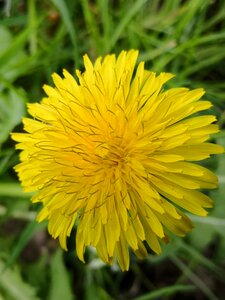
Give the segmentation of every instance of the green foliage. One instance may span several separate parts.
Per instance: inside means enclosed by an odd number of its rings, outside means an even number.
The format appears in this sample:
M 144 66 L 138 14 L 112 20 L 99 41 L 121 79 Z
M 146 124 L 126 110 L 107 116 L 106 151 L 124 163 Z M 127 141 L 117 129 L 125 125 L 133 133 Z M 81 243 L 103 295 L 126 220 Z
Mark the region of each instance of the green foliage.
M 39 101 L 43 96 L 42 87 L 44 83 L 52 84 L 51 73 L 56 72 L 61 73 L 64 67 L 74 74 L 75 68 L 82 68 L 82 55 L 88 53 L 92 59 L 110 52 L 118 53 L 123 49 L 140 49 L 140 60 L 145 60 L 146 66 L 157 72 L 166 71 L 177 74 L 168 86 L 187 86 L 191 88 L 202 87 L 206 89 L 206 97 L 215 104 L 212 113 L 216 114 L 222 131 L 213 137 L 213 141 L 225 146 L 225 87 L 224 83 L 225 69 L 225 8 L 224 1 L 198 0 L 183 1 L 179 0 L 119 0 L 115 1 L 103 0 L 92 1 L 88 0 L 73 1 L 65 0 L 40 1 L 34 0 L 17 0 L 13 1 L 5 1 L 7 8 L 0 11 L 0 241 L 0 300 L 77 299 L 91 300 L 132 299 L 140 300 L 149 299 L 224 299 L 225 269 L 225 155 L 213 157 L 204 163 L 219 176 L 219 188 L 209 193 L 215 203 L 207 218 L 191 216 L 196 228 L 184 239 L 173 237 L 171 244 L 165 246 L 161 256 L 150 255 L 142 262 L 132 256 L 131 271 L 121 274 L 116 265 L 111 268 L 102 264 L 91 249 L 87 255 L 87 264 L 83 265 L 75 256 L 73 249 L 63 254 L 55 241 L 47 236 L 46 224 L 38 224 L 34 219 L 39 207 L 30 206 L 29 199 L 31 195 L 24 193 L 12 168 L 18 161 L 18 155 L 14 148 L 14 143 L 10 138 L 10 132 L 14 130 L 22 130 L 20 123 L 22 117 L 26 115 L 26 103 Z M 69 242 L 70 248 L 74 249 L 74 235 Z
M 75 295 L 74 297 L 73 295 L 69 278 L 69 273 L 68 273 L 63 260 L 63 255 L 61 250 L 57 250 L 52 259 L 51 270 L 51 277 L 52 279 L 50 291 L 49 300 L 59 300 L 63 299 L 66 300 L 70 300 L 75 299 Z
M 0 124 L 1 128 L 0 137 L 0 145 L 5 142 L 8 138 L 9 134 L 15 126 L 19 124 L 21 121 L 21 117 L 24 116 L 25 112 L 24 98 L 24 93 L 21 93 L 21 90 L 11 87 L 8 92 L 3 93 L 5 92 L 0 93 Z
M 7 268 L 7 270 L 5 270 L 5 266 L 3 261 L 0 260 L 0 268 L 1 272 L 0 277 L 0 296 L 2 299 L 9 300 L 39 300 L 41 299 L 36 296 L 36 292 L 34 288 L 23 280 L 18 268 L 15 267 L 12 269 Z
M 158 290 L 148 293 L 147 293 L 143 296 L 141 296 L 134 299 L 137 300 L 146 300 L 159 299 L 163 297 L 167 297 L 171 295 L 173 295 L 178 292 L 187 292 L 195 290 L 195 287 L 190 285 L 178 285 L 178 284 L 174 286 L 170 286 L 158 289 Z

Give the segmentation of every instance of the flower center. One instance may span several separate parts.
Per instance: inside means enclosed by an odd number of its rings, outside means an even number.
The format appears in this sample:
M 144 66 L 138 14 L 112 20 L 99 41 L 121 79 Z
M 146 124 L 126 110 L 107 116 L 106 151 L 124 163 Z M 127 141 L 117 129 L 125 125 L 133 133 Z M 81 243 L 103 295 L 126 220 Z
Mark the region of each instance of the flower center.
M 103 143 L 98 145 L 95 147 L 95 155 L 100 158 L 105 159 L 109 158 L 108 157 L 109 151 L 109 145 L 107 143 Z

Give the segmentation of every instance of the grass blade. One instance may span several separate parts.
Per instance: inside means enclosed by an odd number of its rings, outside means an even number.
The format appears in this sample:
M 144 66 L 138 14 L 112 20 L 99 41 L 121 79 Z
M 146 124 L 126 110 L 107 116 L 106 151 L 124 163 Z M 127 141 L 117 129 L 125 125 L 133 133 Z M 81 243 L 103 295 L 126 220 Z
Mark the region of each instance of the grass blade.
M 137 297 L 133 300 L 146 300 L 159 299 L 163 299 L 166 297 L 175 295 L 177 293 L 182 292 L 183 294 L 193 292 L 196 288 L 195 286 L 191 285 L 184 285 L 176 284 L 178 285 L 169 286 L 158 289 L 149 293 L 147 293 L 143 296 Z

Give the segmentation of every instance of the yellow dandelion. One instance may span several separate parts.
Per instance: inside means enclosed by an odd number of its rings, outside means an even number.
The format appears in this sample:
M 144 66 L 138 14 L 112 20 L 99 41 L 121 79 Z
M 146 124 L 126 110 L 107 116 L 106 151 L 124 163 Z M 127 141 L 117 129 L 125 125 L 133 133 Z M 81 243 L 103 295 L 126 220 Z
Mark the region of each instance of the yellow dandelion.
M 23 118 L 25 133 L 12 133 L 13 139 L 18 142 L 17 148 L 22 150 L 20 157 L 21 163 L 15 167 L 25 191 L 36 191 L 31 202 L 43 202 L 43 208 L 37 217 L 38 221 L 48 219 L 48 229 L 53 238 L 58 238 L 62 248 L 67 249 L 66 240 L 77 221 L 76 248 L 78 257 L 84 262 L 84 253 L 87 246 L 95 247 L 100 258 L 106 263 L 111 264 L 116 258 L 122 270 L 129 270 L 129 247 L 140 258 L 147 256 L 147 245 L 156 253 L 161 253 L 160 241 L 168 241 L 168 231 L 183 237 L 193 226 L 183 210 L 202 216 L 208 215 L 206 209 L 212 206 L 212 200 L 198 190 L 204 188 L 215 188 L 217 184 L 217 177 L 207 169 L 192 162 L 205 159 L 211 155 L 223 152 L 223 148 L 218 145 L 206 142 L 210 134 L 218 132 L 218 127 L 214 124 L 216 117 L 209 115 L 200 116 L 195 114 L 211 107 L 210 101 L 198 101 L 204 93 L 203 89 L 172 88 L 164 91 L 161 86 L 174 76 L 168 73 L 155 74 L 144 69 L 144 62 L 140 62 L 135 73 L 134 70 L 138 51 L 121 51 L 120 56 L 110 55 L 97 59 L 93 65 L 86 54 L 84 58 L 85 72 L 76 71 L 78 81 L 64 69 L 64 79 L 53 73 L 53 79 L 56 87 L 43 86 L 47 96 L 40 103 L 28 104 L 28 111 L 35 119 Z

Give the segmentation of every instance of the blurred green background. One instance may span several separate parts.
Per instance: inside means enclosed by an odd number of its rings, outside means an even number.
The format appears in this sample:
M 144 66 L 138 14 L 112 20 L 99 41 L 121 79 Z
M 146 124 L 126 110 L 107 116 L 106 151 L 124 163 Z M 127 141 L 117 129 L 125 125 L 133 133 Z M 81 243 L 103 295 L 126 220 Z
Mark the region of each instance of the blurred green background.
M 57 242 L 47 235 L 46 223 L 36 224 L 35 217 L 38 208 L 30 204 L 30 195 L 23 193 L 13 168 L 18 161 L 18 154 L 14 148 L 14 143 L 9 137 L 10 132 L 22 130 L 21 117 L 26 115 L 26 103 L 40 101 L 44 94 L 42 89 L 43 83 L 52 84 L 51 73 L 56 72 L 61 73 L 64 67 L 74 74 L 76 68 L 82 69 L 82 56 L 87 52 L 93 61 L 97 56 L 113 52 L 117 54 L 123 49 L 139 49 L 140 53 L 139 60 L 146 60 L 146 67 L 156 72 L 167 71 L 177 74 L 168 86 L 186 86 L 190 88 L 203 87 L 206 91 L 206 99 L 211 100 L 214 105 L 210 112 L 217 116 L 222 131 L 212 137 L 212 142 L 219 143 L 225 146 L 225 10 L 225 0 L 128 0 L 73 0 L 38 0 L 0 1 L 0 300 L 62 300 L 82 299 L 86 300 L 131 299 L 139 300 L 158 299 L 212 299 L 225 299 L 225 155 L 220 155 L 207 160 L 203 163 L 218 175 L 220 184 L 218 189 L 209 193 L 215 204 L 207 218 L 191 216 L 196 228 L 184 239 L 172 237 L 171 244 L 164 246 L 163 254 L 159 256 L 151 254 L 142 262 L 132 255 L 130 271 L 122 273 L 116 265 L 109 267 L 103 264 L 92 249 L 88 250 L 86 266 L 79 261 L 74 250 L 74 231 L 69 241 L 69 252 L 63 253 L 60 249 Z

